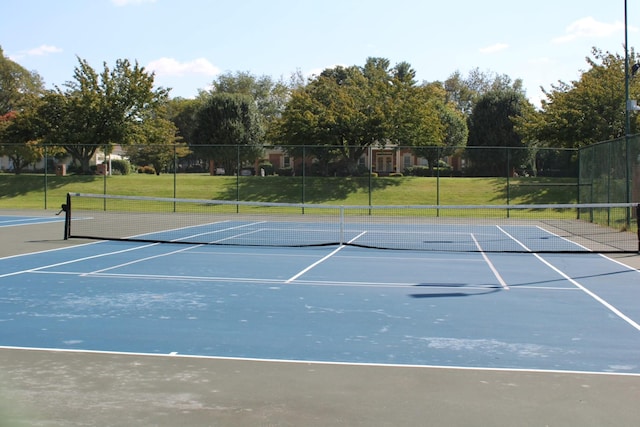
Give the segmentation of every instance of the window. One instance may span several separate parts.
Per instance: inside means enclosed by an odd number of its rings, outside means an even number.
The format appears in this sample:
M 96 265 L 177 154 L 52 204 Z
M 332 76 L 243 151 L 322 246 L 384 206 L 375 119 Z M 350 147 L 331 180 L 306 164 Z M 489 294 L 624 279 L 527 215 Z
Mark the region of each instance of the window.
M 403 165 L 405 169 L 408 168 L 412 166 L 412 156 L 409 154 L 404 154 L 403 159 Z

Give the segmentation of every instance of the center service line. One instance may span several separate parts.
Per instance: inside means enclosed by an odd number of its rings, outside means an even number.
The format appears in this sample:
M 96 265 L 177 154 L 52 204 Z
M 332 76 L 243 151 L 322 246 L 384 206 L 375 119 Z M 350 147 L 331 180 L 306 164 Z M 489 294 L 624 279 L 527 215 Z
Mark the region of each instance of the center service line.
M 285 283 L 288 284 L 294 281 L 301 276 L 312 269 L 316 266 L 328 259 L 344 248 L 347 245 L 341 245 L 330 253 L 324 257 L 312 264 L 287 280 Z M 365 231 L 356 236 L 347 243 L 351 243 L 359 238 L 367 232 Z
M 471 233 L 471 237 L 473 240 L 476 246 L 479 250 L 483 258 L 496 278 L 503 289 L 508 290 L 510 289 L 506 282 L 501 276 L 489 258 L 486 254 L 473 233 Z

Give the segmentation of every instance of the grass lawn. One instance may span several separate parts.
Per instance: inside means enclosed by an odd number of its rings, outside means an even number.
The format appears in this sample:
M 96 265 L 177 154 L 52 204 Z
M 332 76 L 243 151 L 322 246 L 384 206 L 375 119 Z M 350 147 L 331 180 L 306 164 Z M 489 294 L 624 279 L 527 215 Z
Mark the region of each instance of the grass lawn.
M 440 178 L 412 177 L 334 178 L 269 176 L 265 177 L 226 177 L 195 174 L 161 175 L 136 174 L 121 176 L 85 176 L 75 175 L 46 177 L 46 192 L 44 175 L 20 175 L 0 174 L 0 209 L 59 209 L 68 192 L 166 197 L 176 196 L 180 198 L 257 201 L 296 203 L 300 202 L 343 205 L 408 205 L 472 205 L 493 204 L 572 203 L 577 201 L 575 181 L 556 178 L 510 178 L 508 186 L 506 178 Z

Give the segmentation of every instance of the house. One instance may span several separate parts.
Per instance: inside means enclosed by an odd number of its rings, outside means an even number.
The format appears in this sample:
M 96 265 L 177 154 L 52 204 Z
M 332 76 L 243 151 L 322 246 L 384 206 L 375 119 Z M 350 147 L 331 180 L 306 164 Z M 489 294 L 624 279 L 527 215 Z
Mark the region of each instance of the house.
M 370 147 L 360 158 L 358 164 L 365 169 L 375 172 L 382 176 L 394 173 L 403 173 L 408 168 L 416 166 L 420 166 L 429 167 L 428 160 L 422 157 L 416 156 L 410 148 L 404 147 L 400 148 L 392 146 L 385 147 Z M 267 161 L 272 164 L 275 170 L 291 168 L 297 169 L 301 163 L 301 159 L 296 159 L 290 156 L 282 150 L 276 147 L 265 148 L 265 156 L 263 161 Z M 458 171 L 462 169 L 464 165 L 464 160 L 459 156 L 447 156 L 442 158 L 454 171 Z M 309 161 L 313 164 L 313 159 Z

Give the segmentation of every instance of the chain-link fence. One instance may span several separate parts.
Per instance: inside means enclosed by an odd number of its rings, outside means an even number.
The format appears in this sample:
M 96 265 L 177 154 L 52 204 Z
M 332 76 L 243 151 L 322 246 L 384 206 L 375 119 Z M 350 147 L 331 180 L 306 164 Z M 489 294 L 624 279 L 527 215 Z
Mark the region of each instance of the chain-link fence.
M 62 156 L 55 150 L 44 150 L 44 159 L 27 172 L 42 173 L 46 208 L 48 196 L 59 197 L 54 191 L 64 184 L 65 176 L 74 175 L 79 191 L 150 196 L 252 201 L 342 204 L 348 198 L 350 204 L 370 205 L 383 204 L 418 204 L 429 205 L 491 203 L 498 204 L 570 203 L 593 200 L 584 198 L 586 185 L 578 179 L 578 171 L 583 171 L 578 150 L 569 149 L 486 147 L 425 147 L 371 146 L 367 147 L 323 146 L 264 146 L 248 150 L 244 147 L 207 147 L 207 153 L 220 153 L 217 158 L 209 159 L 202 156 L 201 146 L 188 151 L 184 147 L 164 146 L 132 146 L 98 149 L 83 171 L 79 161 Z M 195 176 L 216 180 L 211 191 L 193 193 Z M 123 176 L 132 174 L 154 176 L 160 174 L 162 179 L 127 184 Z M 486 194 L 473 194 L 477 187 L 470 185 L 472 179 L 490 180 L 482 189 Z M 590 179 L 590 191 L 601 187 Z M 415 184 L 409 187 L 399 185 L 407 180 Z M 144 152 L 146 157 L 132 156 Z M 603 156 L 596 152 L 596 159 Z
M 199 198 L 228 200 L 343 204 L 347 199 L 350 204 L 370 205 L 383 204 L 424 204 L 433 205 L 485 203 L 500 204 L 640 202 L 640 134 L 578 149 L 483 147 L 425 147 L 371 146 L 367 147 L 323 146 L 264 146 L 248 150 L 244 147 L 215 147 L 220 156 L 211 160 L 202 156 L 200 149 L 175 146 L 133 146 L 99 149 L 91 159 L 89 170 L 82 170 L 78 161 L 62 156 L 55 149 L 44 150 L 44 159 L 23 173 L 32 175 L 31 189 L 44 188 L 46 209 L 48 195 L 58 198 L 55 190 L 63 186 L 66 175 L 74 175 L 79 191 L 92 191 L 107 194 L 123 194 L 190 198 L 195 195 Z M 126 184 L 126 178 L 120 176 L 133 174 L 154 176 L 161 173 L 162 179 Z M 196 195 L 192 190 L 196 176 L 217 181 L 208 192 L 206 184 Z M 479 199 L 470 180 L 482 178 L 491 182 L 483 188 L 486 193 Z M 10 163 L 5 158 L 0 166 L 6 172 L 11 172 Z M 146 158 L 132 158 L 131 153 L 145 153 Z M 408 187 L 398 184 L 408 181 L 417 184 Z M 35 171 L 42 178 L 32 178 Z
M 579 201 L 583 203 L 617 203 L 640 202 L 640 135 L 635 135 L 627 138 L 621 138 L 592 145 L 582 148 L 579 152 L 579 196 Z

